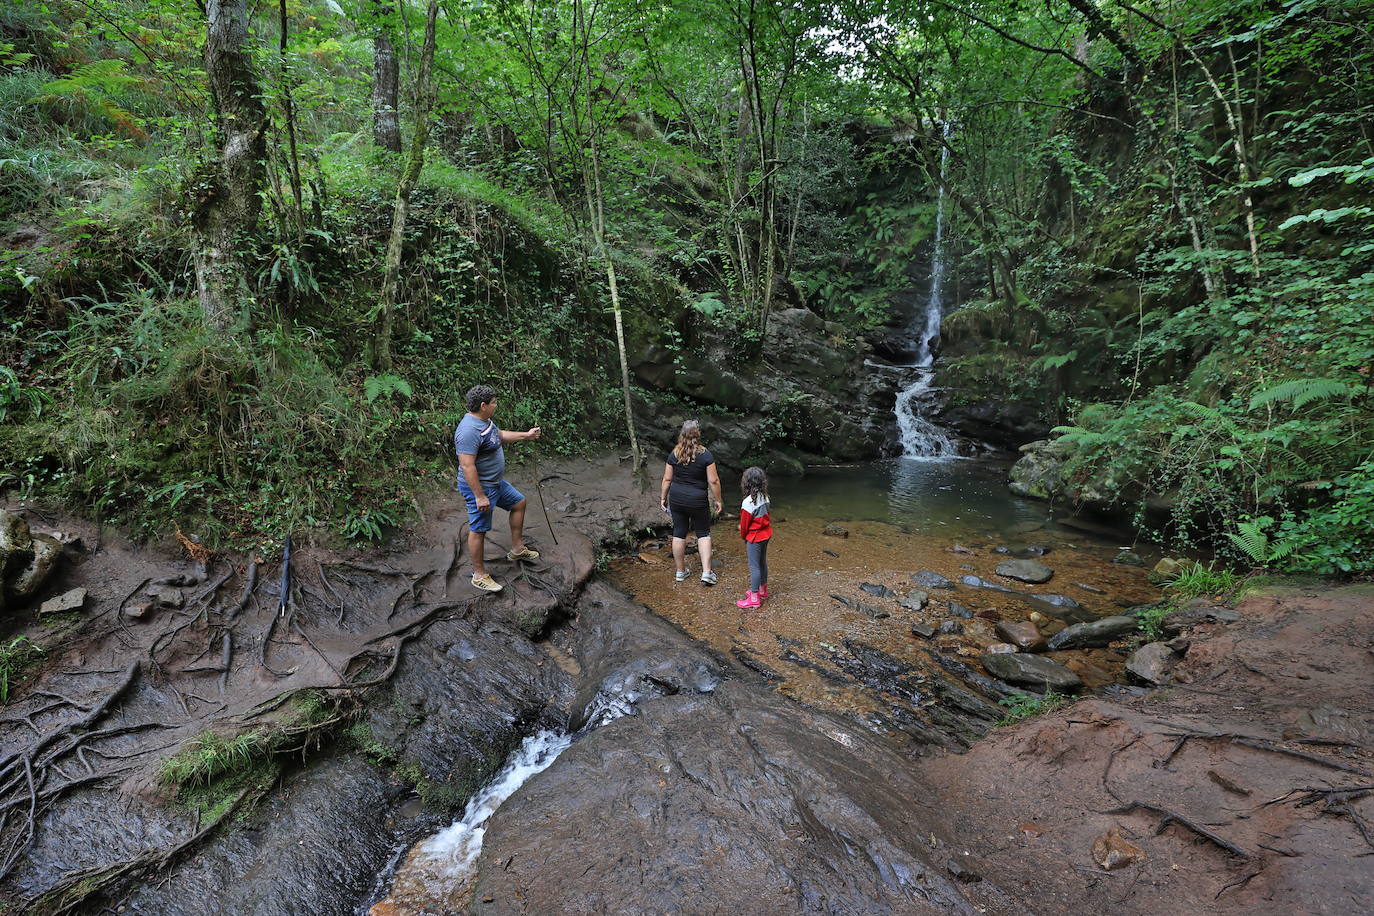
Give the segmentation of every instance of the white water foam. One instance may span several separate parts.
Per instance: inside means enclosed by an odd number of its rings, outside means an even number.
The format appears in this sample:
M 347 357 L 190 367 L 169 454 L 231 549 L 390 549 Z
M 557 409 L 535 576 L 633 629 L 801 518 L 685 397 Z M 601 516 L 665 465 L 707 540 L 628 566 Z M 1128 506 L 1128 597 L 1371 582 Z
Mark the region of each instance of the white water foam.
M 932 393 L 933 369 L 917 369 L 915 380 L 897 395 L 895 410 L 904 457 L 919 460 L 944 460 L 959 457 L 958 447 L 945 431 L 922 416 L 922 409 L 929 400 Z
M 945 269 L 944 232 L 946 200 L 945 178 L 949 149 L 947 144 L 942 146 L 941 163 L 931 269 L 931 283 L 922 326 L 918 334 L 915 378 L 897 396 L 895 410 L 904 457 L 911 459 L 940 460 L 958 457 L 958 447 L 945 431 L 924 417 L 924 409 L 931 400 L 933 382 L 934 344 L 939 336 L 942 317 L 942 298 Z M 950 122 L 943 124 L 943 136 L 948 139 L 951 128 Z
M 462 818 L 424 843 L 419 854 L 440 867 L 445 876 L 461 880 L 469 875 L 480 854 L 488 822 L 503 802 L 531 777 L 549 767 L 572 742 L 571 735 L 549 730 L 543 730 L 526 738 L 492 781 L 469 800 Z

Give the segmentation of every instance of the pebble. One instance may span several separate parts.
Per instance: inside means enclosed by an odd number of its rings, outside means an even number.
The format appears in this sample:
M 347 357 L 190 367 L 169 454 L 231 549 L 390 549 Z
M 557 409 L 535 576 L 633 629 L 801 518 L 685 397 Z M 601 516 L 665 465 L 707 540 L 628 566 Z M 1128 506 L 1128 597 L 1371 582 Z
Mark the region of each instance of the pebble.
M 959 620 L 947 620 L 942 622 L 939 627 L 939 633 L 942 635 L 963 635 L 964 631 L 964 626 Z
M 1078 588 L 1089 593 L 1101 595 L 1107 593 L 1102 589 L 1086 583 L 1074 582 L 1073 585 Z
M 912 589 L 897 603 L 908 610 L 919 611 L 925 608 L 929 602 L 929 597 L 927 593 L 918 589 Z
M 849 538 L 849 531 L 845 528 L 836 524 L 829 524 L 823 528 L 821 534 L 825 536 L 844 538 Z
M 1013 654 L 1018 652 L 1017 646 L 1004 642 L 994 642 L 987 646 L 984 651 L 990 655 L 998 655 Z

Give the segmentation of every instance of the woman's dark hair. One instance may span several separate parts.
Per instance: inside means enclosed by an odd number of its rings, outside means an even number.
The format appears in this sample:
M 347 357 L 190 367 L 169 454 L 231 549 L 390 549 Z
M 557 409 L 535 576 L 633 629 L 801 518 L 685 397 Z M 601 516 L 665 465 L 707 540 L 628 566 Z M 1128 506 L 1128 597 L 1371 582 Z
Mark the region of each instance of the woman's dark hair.
M 483 405 L 495 399 L 498 394 L 492 386 L 478 384 L 472 387 L 466 392 L 465 399 L 467 412 L 477 413 Z
M 752 498 L 757 502 L 768 500 L 768 483 L 766 474 L 763 469 L 757 466 L 752 466 L 745 471 L 741 478 L 741 489 L 745 496 Z

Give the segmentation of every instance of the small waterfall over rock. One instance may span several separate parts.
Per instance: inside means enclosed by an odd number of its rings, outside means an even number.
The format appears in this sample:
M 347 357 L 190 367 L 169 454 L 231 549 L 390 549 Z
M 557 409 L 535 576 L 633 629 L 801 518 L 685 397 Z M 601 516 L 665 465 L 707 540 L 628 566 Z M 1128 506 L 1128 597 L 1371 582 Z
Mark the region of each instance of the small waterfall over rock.
M 958 447 L 945 431 L 925 418 L 924 413 L 933 402 L 934 346 L 939 336 L 942 317 L 942 298 L 946 270 L 945 245 L 946 172 L 949 152 L 948 144 L 942 144 L 929 293 L 924 311 L 917 321 L 917 354 L 914 364 L 915 376 L 897 395 L 895 410 L 904 457 L 919 459 L 944 459 L 959 456 Z M 949 138 L 951 124 L 945 121 L 942 127 L 943 138 Z

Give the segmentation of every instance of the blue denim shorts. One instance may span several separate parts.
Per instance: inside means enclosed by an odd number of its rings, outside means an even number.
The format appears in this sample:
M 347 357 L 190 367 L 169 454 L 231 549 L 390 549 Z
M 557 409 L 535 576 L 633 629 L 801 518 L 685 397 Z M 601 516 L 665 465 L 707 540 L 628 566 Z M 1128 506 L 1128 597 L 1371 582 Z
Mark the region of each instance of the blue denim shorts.
M 483 489 L 491 504 L 491 508 L 484 512 L 478 511 L 475 494 L 471 490 L 465 479 L 459 478 L 457 487 L 464 497 L 467 505 L 470 530 L 479 533 L 490 531 L 494 514 L 493 509 L 498 507 L 507 511 L 511 510 L 525 499 L 524 495 L 512 485 L 503 479 L 494 484 L 484 484 Z

